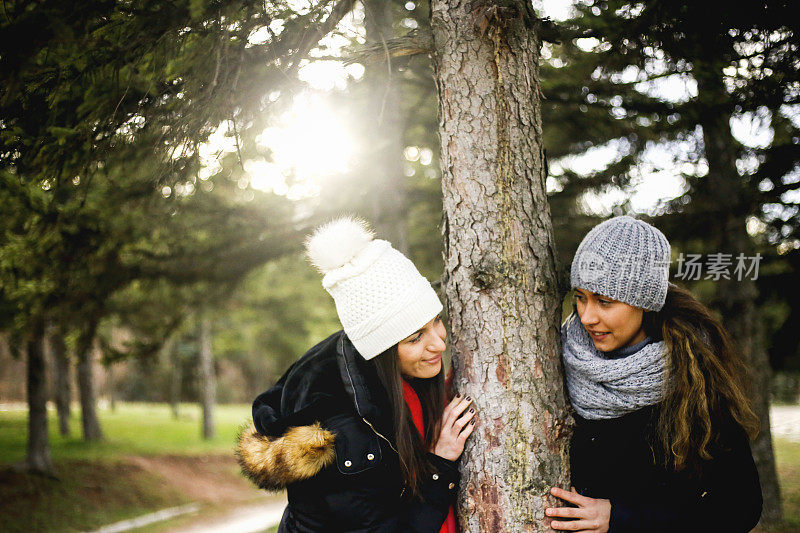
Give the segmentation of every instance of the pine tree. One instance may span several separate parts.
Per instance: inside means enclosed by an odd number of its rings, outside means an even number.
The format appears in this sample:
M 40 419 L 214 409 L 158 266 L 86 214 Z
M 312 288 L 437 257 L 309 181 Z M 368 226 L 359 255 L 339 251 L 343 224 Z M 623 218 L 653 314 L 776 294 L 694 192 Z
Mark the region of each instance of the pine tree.
M 480 2 L 471 6 L 447 0 L 434 0 L 431 4 L 435 72 L 438 92 L 442 166 L 446 283 L 456 390 L 474 397 L 480 421 L 465 450 L 459 518 L 466 531 L 549 531 L 544 515 L 551 486 L 568 486 L 567 444 L 567 414 L 560 358 L 558 325 L 561 297 L 555 273 L 555 254 L 549 208 L 546 197 L 538 66 L 540 41 L 538 19 L 527 2 Z

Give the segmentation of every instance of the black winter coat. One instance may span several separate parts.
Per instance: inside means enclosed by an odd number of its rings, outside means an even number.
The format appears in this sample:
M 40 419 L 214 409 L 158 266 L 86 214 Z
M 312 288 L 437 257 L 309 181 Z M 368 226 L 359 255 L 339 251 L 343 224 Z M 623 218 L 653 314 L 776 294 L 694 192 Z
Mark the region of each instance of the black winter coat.
M 340 331 L 313 347 L 284 374 L 275 386 L 257 397 L 253 405 L 253 425 L 242 433 L 236 453 L 243 470 L 258 486 L 271 490 L 287 489 L 288 503 L 278 532 L 405 532 L 438 533 L 455 498 L 459 474 L 456 464 L 430 453 L 429 461 L 437 472 L 422 484 L 422 499 L 411 498 L 403 484 L 395 444 L 389 399 L 372 365 L 362 358 L 344 333 Z
M 575 415 L 577 425 L 571 444 L 572 481 L 578 492 L 588 497 L 609 499 L 611 503 L 610 533 L 657 533 L 718 532 L 733 533 L 750 531 L 758 523 L 762 506 L 762 494 L 748 439 L 743 429 L 731 419 L 720 423 L 720 440 L 712 449 L 713 459 L 703 463 L 700 474 L 667 471 L 654 456 L 655 426 L 659 406 L 651 406 L 615 419 L 605 420 L 587 420 Z

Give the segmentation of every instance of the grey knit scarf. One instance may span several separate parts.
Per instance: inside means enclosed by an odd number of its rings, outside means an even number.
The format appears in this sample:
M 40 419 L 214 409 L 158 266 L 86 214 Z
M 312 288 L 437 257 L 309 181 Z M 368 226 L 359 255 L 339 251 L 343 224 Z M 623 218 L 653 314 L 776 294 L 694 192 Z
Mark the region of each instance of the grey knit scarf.
M 649 343 L 632 355 L 616 359 L 609 358 L 595 347 L 589 333 L 584 328 L 576 314 L 572 314 L 562 326 L 563 355 L 569 395 L 573 406 L 579 415 L 587 419 L 611 419 L 658 402 L 664 398 L 665 346 L 663 341 Z

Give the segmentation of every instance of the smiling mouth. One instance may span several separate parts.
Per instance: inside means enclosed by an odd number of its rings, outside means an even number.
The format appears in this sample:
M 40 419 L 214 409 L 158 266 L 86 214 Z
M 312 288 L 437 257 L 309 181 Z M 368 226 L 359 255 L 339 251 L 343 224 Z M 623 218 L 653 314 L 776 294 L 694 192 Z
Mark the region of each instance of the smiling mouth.
M 442 356 L 440 355 L 433 358 L 424 361 L 427 363 L 430 364 L 435 364 L 441 361 Z
M 606 336 L 609 332 L 599 332 L 589 331 L 592 337 L 597 338 L 602 338 Z

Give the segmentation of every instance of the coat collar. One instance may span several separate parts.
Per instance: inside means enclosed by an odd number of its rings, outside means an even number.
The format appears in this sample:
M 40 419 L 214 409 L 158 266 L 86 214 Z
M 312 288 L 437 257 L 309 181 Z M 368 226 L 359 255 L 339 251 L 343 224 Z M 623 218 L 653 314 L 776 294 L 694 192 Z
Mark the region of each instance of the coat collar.
M 346 334 L 343 331 L 337 343 L 337 360 L 343 385 L 359 416 L 372 427 L 382 437 L 395 444 L 391 405 L 387 394 L 377 375 L 373 365 L 367 361 L 359 354 Z

